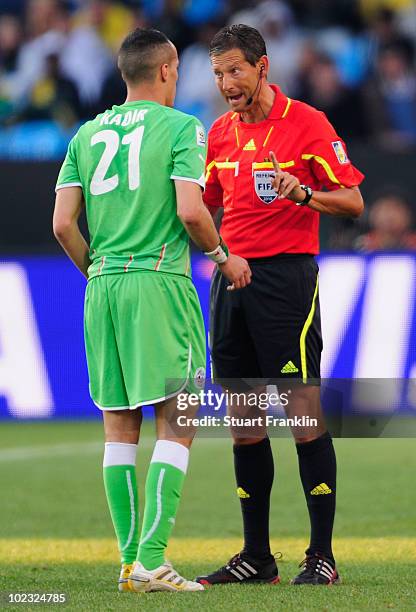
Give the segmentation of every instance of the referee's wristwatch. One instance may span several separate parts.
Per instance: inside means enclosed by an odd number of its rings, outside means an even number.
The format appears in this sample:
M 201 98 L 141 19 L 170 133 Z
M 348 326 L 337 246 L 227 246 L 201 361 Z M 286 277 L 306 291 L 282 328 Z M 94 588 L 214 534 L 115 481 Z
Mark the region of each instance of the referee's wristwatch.
M 312 198 L 313 194 L 312 188 L 306 185 L 303 184 L 299 187 L 305 191 L 306 195 L 303 201 L 294 203 L 298 206 L 304 206 L 308 204 Z

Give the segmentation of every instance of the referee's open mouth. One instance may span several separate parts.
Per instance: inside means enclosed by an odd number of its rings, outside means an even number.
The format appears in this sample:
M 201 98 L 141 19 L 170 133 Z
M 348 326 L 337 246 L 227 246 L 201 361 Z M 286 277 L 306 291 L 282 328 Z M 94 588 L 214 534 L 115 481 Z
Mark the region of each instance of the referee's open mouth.
M 232 96 L 228 96 L 227 98 L 229 103 L 232 105 L 237 105 L 241 102 L 243 98 L 243 94 L 241 92 L 240 94 L 236 94 Z

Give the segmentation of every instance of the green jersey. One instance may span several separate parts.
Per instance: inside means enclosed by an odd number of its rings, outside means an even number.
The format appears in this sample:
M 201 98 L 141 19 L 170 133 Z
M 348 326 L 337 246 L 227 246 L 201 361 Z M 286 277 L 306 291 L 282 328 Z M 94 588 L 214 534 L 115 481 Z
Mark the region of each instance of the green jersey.
M 126 272 L 136 269 L 155 270 L 190 276 L 189 238 L 177 214 L 174 179 L 196 182 L 203 188 L 206 147 L 205 133 L 201 123 L 194 117 L 154 102 L 142 100 L 116 106 L 83 125 L 72 140 L 58 178 L 56 189 L 78 185 L 83 189 L 90 240 L 90 256 L 92 263 L 88 271 L 90 278 L 102 274 Z

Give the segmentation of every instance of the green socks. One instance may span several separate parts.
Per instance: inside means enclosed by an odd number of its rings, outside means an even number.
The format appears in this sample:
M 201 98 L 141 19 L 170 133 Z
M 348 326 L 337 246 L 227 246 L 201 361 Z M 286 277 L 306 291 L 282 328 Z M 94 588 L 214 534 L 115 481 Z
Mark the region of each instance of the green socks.
M 138 546 L 138 499 L 135 467 L 136 459 L 137 445 L 111 442 L 105 444 L 103 468 L 104 485 L 111 516 L 118 542 L 122 563 L 131 564 L 135 560 Z
M 146 479 L 144 516 L 140 544 L 138 540 L 138 499 L 135 466 L 137 445 L 111 442 L 105 444 L 103 468 L 104 485 L 111 516 L 117 538 L 122 563 L 131 564 L 137 558 L 147 570 L 153 570 L 165 562 L 164 554 L 176 517 L 189 458 L 189 449 L 173 441 L 157 440 Z
M 137 559 L 148 570 L 152 570 L 162 565 L 165 561 L 164 555 L 170 534 L 173 528 L 189 459 L 189 450 L 182 445 L 172 441 L 157 440 L 147 475 L 145 494 L 145 505 L 143 523 Z

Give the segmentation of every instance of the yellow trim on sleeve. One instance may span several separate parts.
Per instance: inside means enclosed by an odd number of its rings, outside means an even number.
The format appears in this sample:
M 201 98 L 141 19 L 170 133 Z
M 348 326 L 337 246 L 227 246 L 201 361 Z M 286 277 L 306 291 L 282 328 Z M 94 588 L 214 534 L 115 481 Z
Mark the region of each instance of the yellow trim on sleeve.
M 281 117 L 281 119 L 284 119 L 287 115 L 288 113 L 292 102 L 290 98 L 287 98 L 287 103 L 284 111 Z
M 316 300 L 318 292 L 319 278 L 317 275 L 316 285 L 312 301 L 312 305 L 307 318 L 302 329 L 300 337 L 300 344 L 301 366 L 303 383 L 307 383 L 307 370 L 306 347 L 306 337 L 309 329 L 312 323 L 315 312 L 316 306 Z
M 329 163 L 323 158 L 317 155 L 311 154 L 302 154 L 302 159 L 306 160 L 315 159 L 318 163 L 322 165 L 328 176 L 330 180 L 334 183 L 339 185 L 343 188 L 344 187 L 337 178 L 334 173 Z
M 215 167 L 216 163 L 215 159 L 208 164 L 208 165 L 206 169 L 205 180 L 205 182 L 207 182 L 210 176 L 212 168 Z

